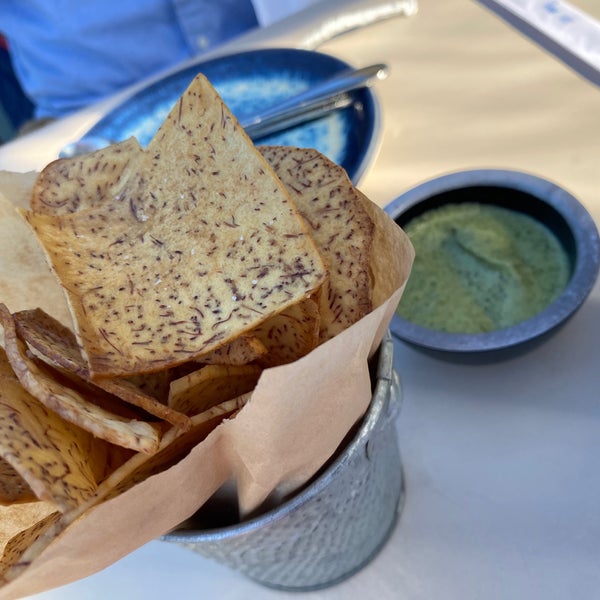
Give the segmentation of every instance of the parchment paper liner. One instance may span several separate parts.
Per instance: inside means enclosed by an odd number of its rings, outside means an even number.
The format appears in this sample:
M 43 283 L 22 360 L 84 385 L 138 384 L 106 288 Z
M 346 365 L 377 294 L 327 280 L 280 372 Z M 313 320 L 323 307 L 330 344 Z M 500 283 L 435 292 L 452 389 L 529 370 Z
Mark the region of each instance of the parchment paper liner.
M 356 324 L 294 363 L 265 370 L 249 402 L 234 419 L 224 422 L 175 466 L 146 480 L 119 496 L 95 507 L 77 519 L 38 555 L 20 576 L 0 589 L 0 599 L 30 595 L 77 580 L 103 569 L 137 548 L 170 530 L 189 517 L 228 480 L 236 480 L 241 514 L 249 514 L 269 496 L 288 494 L 309 480 L 333 454 L 347 433 L 366 411 L 372 394 L 367 360 L 378 347 L 399 301 L 412 264 L 413 250 L 407 237 L 379 207 L 371 203 L 367 206 L 377 225 L 371 265 L 374 282 L 374 310 Z M 13 311 L 36 306 L 36 297 L 27 296 L 26 305 L 8 306 Z M 15 225 L 2 218 L 0 222 L 0 236 L 5 227 Z M 10 198 L 10 192 L 1 186 L 4 178 L 0 177 L 0 191 Z M 53 312 L 61 314 L 64 308 L 58 305 Z

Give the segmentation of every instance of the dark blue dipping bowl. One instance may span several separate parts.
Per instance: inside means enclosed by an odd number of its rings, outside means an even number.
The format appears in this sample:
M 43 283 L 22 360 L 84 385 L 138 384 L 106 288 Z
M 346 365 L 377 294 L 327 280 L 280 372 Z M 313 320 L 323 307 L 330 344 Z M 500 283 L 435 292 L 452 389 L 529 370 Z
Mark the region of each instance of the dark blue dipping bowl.
M 589 213 L 571 194 L 554 183 L 530 174 L 508 170 L 482 169 L 452 173 L 430 180 L 406 192 L 391 202 L 384 210 L 402 227 L 415 217 L 427 211 L 449 203 L 474 202 L 492 204 L 527 214 L 548 227 L 560 241 L 570 259 L 572 272 L 569 282 L 561 295 L 538 314 L 513 326 L 484 333 L 460 334 L 429 329 L 410 322 L 396 313 L 389 328 L 397 338 L 431 351 L 465 356 L 484 353 L 493 357 L 535 341 L 554 330 L 576 312 L 592 290 L 598 274 L 600 262 L 600 241 L 597 228 Z

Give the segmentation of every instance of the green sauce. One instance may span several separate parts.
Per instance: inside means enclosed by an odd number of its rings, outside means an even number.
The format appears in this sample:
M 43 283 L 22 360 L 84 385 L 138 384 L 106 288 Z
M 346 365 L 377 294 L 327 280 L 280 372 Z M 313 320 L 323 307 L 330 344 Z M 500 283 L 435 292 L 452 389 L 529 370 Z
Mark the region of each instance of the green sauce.
M 514 325 L 537 314 L 556 298 L 565 287 L 570 276 L 569 258 L 554 234 L 542 224 L 525 214 L 489 204 L 465 203 L 446 205 L 429 211 L 411 220 L 404 228 L 415 248 L 416 254 L 414 265 L 398 310 L 402 317 L 414 323 L 431 329 L 459 333 L 482 333 Z

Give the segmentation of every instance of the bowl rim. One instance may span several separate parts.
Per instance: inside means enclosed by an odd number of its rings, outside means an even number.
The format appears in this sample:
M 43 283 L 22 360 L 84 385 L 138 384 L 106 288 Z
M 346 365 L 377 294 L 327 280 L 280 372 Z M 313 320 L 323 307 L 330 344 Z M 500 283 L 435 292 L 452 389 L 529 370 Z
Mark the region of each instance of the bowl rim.
M 533 340 L 554 329 L 565 321 L 578 310 L 593 288 L 600 268 L 600 239 L 596 225 L 588 211 L 572 194 L 554 182 L 526 172 L 506 169 L 471 169 L 445 174 L 421 183 L 392 200 L 385 208 L 385 212 L 395 220 L 410 209 L 434 196 L 462 188 L 485 187 L 505 188 L 509 190 L 522 192 L 547 205 L 564 220 L 573 237 L 575 258 L 572 273 L 568 283 L 560 296 L 533 317 L 512 326 L 484 333 L 452 333 L 429 329 L 408 321 L 395 312 L 389 327 L 394 336 L 411 343 L 428 349 L 464 353 L 500 350 Z

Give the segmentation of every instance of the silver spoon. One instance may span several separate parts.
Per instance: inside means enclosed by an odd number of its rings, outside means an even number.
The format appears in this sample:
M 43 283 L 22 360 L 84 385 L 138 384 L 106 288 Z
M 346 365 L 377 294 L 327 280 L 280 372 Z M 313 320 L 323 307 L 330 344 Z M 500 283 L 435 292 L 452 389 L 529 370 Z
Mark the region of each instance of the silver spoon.
M 376 64 L 357 69 L 346 69 L 331 77 L 318 83 L 304 92 L 283 101 L 259 114 L 244 120 L 241 123 L 249 136 L 254 140 L 308 121 L 312 120 L 330 112 L 349 106 L 354 101 L 350 93 L 354 90 L 372 85 L 376 80 L 382 80 L 387 77 L 388 69 L 385 64 Z

